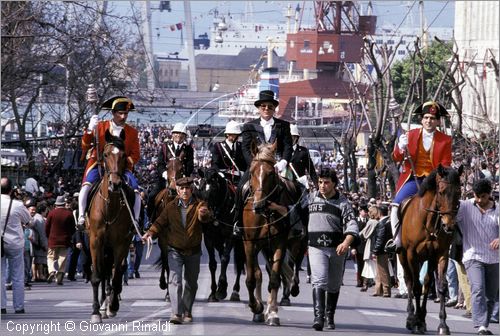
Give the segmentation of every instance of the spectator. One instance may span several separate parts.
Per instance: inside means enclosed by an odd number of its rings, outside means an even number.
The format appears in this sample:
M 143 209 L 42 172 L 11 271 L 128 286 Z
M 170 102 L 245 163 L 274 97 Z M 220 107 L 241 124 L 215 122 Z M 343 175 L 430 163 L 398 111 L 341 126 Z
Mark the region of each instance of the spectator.
M 386 298 L 391 297 L 391 280 L 389 268 L 389 260 L 388 255 L 384 250 L 386 242 L 391 238 L 392 234 L 388 213 L 388 208 L 385 204 L 378 207 L 379 213 L 378 223 L 373 234 L 372 247 L 371 253 L 375 256 L 376 260 L 377 274 L 375 282 L 375 291 L 371 296 L 382 296 Z
M 46 224 L 46 234 L 48 238 L 48 265 L 49 275 L 47 281 L 50 284 L 56 277 L 56 261 L 57 263 L 57 284 L 62 285 L 65 272 L 66 262 L 69 248 L 71 245 L 71 238 L 75 231 L 75 221 L 73 216 L 71 210 L 66 207 L 65 196 L 58 196 L 55 203 L 55 208 L 49 212 Z
M 457 217 L 457 224 L 463 234 L 463 261 L 471 287 L 472 299 L 472 317 L 474 325 L 479 326 L 478 335 L 493 335 L 488 329 L 495 302 L 498 296 L 499 286 L 499 228 L 498 224 L 499 218 L 499 204 L 491 198 L 492 187 L 490 180 L 482 179 L 475 182 L 473 186 L 474 198 L 461 202 Z
M 33 196 L 34 196 L 40 191 L 39 182 L 38 184 L 39 177 L 36 175 L 32 175 L 34 176 L 30 176 L 25 182 L 25 191 L 29 193 Z
M 32 220 L 30 214 L 22 202 L 11 197 L 13 190 L 12 181 L 8 178 L 2 177 L 0 181 L 1 195 L 1 234 L 3 242 L 1 261 L 1 269 L 6 270 L 8 265 L 11 276 L 13 295 L 13 306 L 15 313 L 24 313 L 24 261 L 23 257 L 24 253 L 24 243 L 23 226 Z M 7 299 L 6 282 L 7 272 L 2 272 L 1 283 L 1 314 L 6 314 Z
M 35 282 L 47 281 L 47 256 L 48 242 L 47 237 L 45 231 L 45 226 L 46 218 L 48 211 L 46 202 L 42 201 L 36 205 L 36 212 L 33 218 L 33 230 L 36 232 L 37 240 L 33 245 L 34 248 L 33 253 L 34 258 L 33 261 L 33 277 Z

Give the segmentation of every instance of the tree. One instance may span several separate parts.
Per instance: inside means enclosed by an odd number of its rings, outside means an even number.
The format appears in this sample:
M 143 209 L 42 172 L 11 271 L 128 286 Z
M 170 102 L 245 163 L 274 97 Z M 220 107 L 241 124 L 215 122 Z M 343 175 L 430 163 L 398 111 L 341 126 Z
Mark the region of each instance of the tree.
M 129 67 L 125 56 L 132 55 L 141 56 L 135 40 L 130 38 L 138 35 L 132 28 L 136 19 L 115 15 L 97 2 L 1 2 L 2 16 L 2 112 L 8 112 L 12 114 L 18 129 L 20 145 L 25 151 L 30 164 L 30 169 L 34 169 L 33 148 L 28 141 L 28 133 L 35 135 L 37 124 L 43 121 L 63 124 L 63 137 L 58 159 L 62 160 L 68 139 L 81 131 L 92 113 L 85 99 L 85 92 L 89 83 L 95 84 L 99 93 L 99 104 L 111 94 L 123 93 L 125 89 L 124 83 L 138 76 L 135 69 Z M 41 112 L 35 106 L 42 101 L 44 108 Z M 64 109 L 59 107 L 64 100 Z

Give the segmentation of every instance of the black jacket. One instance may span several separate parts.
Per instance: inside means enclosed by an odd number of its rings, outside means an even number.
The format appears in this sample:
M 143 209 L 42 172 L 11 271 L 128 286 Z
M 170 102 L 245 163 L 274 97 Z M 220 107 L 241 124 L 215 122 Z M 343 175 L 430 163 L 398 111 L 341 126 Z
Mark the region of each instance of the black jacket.
M 235 142 L 235 149 L 233 152 L 226 142 L 226 141 L 215 143 L 211 148 L 211 166 L 219 170 L 228 169 L 228 170 L 237 169 L 233 165 L 233 163 L 226 153 L 227 151 L 238 168 L 242 172 L 246 171 L 247 165 L 243 155 L 241 142 Z M 223 146 L 225 149 L 224 151 Z
M 174 145 L 172 141 L 168 141 L 162 144 L 158 157 L 157 169 L 158 175 L 160 179 L 167 166 L 168 160 L 173 157 L 172 152 L 174 152 L 176 158 L 179 158 L 182 152 L 184 152 L 184 158 L 182 162 L 183 167 L 182 170 L 182 174 L 185 176 L 190 176 L 194 169 L 194 151 L 192 147 L 184 143 L 180 147 L 176 152 Z
M 276 118 L 274 118 L 274 124 L 272 128 L 271 137 L 269 143 L 277 142 L 277 155 L 279 159 L 283 159 L 290 163 L 293 149 L 292 146 L 292 139 L 290 131 L 290 126 L 289 122 Z M 244 124 L 242 130 L 242 143 L 243 155 L 248 167 L 249 167 L 253 158 L 251 148 L 252 140 L 255 139 L 257 146 L 266 142 L 263 128 L 260 124 L 260 117 L 259 119 L 255 119 Z
M 380 220 L 373 234 L 372 235 L 372 239 L 371 252 L 376 255 L 380 255 L 385 253 L 384 248 L 387 242 L 392 236 L 392 231 L 390 222 L 390 218 L 391 217 L 387 216 Z
M 314 184 L 317 186 L 318 180 L 317 174 L 313 163 L 310 157 L 308 149 L 305 147 L 297 145 L 297 148 L 293 151 L 291 161 L 290 161 L 299 176 L 302 176 L 306 174 L 306 170 L 308 172 Z

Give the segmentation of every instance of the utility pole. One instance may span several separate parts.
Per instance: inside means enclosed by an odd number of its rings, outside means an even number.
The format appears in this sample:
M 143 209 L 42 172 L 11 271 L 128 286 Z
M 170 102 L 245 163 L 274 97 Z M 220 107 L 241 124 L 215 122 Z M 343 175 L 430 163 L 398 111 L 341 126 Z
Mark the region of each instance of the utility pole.
M 147 87 L 150 92 L 153 93 L 155 86 L 154 66 L 155 62 L 153 51 L 152 31 L 151 8 L 150 0 L 146 0 L 143 4 L 144 4 L 146 17 L 144 29 L 144 41 L 146 48 L 147 77 Z
M 190 87 L 190 91 L 196 92 L 197 90 L 196 68 L 194 51 L 193 40 L 193 26 L 191 16 L 190 0 L 184 0 L 185 23 L 186 31 L 186 43 L 188 55 L 189 62 L 188 63 L 189 69 Z

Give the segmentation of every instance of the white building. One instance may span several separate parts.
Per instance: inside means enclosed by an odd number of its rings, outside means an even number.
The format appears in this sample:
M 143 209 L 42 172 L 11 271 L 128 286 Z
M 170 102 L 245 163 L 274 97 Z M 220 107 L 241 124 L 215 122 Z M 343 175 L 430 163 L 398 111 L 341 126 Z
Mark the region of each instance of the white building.
M 456 1 L 455 6 L 455 38 L 457 43 L 459 56 L 461 62 L 460 67 L 464 69 L 466 82 L 462 92 L 463 104 L 464 132 L 469 133 L 480 130 L 486 133 L 490 130 L 492 123 L 498 131 L 499 117 L 499 90 L 498 83 L 491 60 L 493 57 L 498 64 L 500 62 L 499 47 L 499 19 L 500 1 Z

